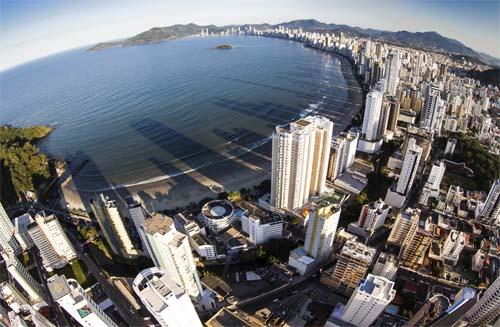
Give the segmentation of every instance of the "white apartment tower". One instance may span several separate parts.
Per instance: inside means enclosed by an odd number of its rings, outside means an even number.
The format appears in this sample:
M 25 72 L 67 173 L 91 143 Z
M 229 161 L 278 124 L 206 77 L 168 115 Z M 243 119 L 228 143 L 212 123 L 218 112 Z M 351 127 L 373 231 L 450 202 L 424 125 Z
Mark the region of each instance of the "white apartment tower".
M 483 207 L 481 211 L 481 216 L 491 225 L 500 226 L 500 179 L 496 179 L 491 188 L 489 192 Z
M 125 258 L 132 258 L 137 256 L 138 252 L 133 243 L 127 228 L 119 211 L 116 202 L 108 198 L 102 193 L 90 200 L 90 204 L 102 232 L 114 254 L 119 255 Z
M 28 226 L 28 233 L 30 238 L 37 247 L 42 258 L 44 266 L 49 271 L 65 266 L 68 262 L 76 258 L 77 256 L 75 249 L 69 240 L 57 218 L 54 215 L 46 216 L 43 211 L 35 216 L 35 222 Z
M 385 309 L 394 298 L 396 293 L 393 282 L 383 277 L 368 274 L 366 278 L 360 282 L 359 286 L 355 290 L 345 307 L 340 306 L 333 311 L 340 315 L 338 317 L 343 321 L 359 327 L 369 327 L 375 320 Z
M 441 128 L 442 122 L 446 108 L 445 107 L 445 103 L 440 97 L 441 91 L 437 86 L 429 84 L 426 88 L 424 106 L 421 113 L 421 117 L 420 125 L 428 130 L 432 130 L 436 131 L 439 135 Z
M 0 251 L 4 260 L 5 260 L 8 273 L 27 294 L 32 304 L 40 303 L 43 302 L 43 291 L 41 285 L 33 278 L 22 264 L 21 264 L 13 253 L 3 251 Z
M 334 239 L 341 212 L 340 206 L 325 202 L 313 207 L 310 212 L 307 224 L 307 229 L 304 247 L 305 251 L 318 261 L 323 261 L 327 259 L 331 253 Z
M 333 123 L 326 118 L 319 116 L 310 116 L 282 126 L 277 126 L 272 138 L 272 167 L 271 190 L 271 204 L 277 208 L 291 210 L 298 208 L 308 201 L 310 195 L 320 194 L 324 192 L 330 153 Z
M 75 320 L 84 327 L 94 327 L 98 326 L 119 327 L 92 299 L 78 283 L 76 280 L 68 279 L 63 275 L 55 275 L 47 279 L 48 287 L 54 300 Z
M 377 259 L 371 272 L 372 275 L 380 276 L 388 279 L 389 280 L 394 280 L 398 269 L 398 262 L 397 257 L 391 254 L 385 252 L 381 252 Z
M 399 81 L 399 74 L 400 66 L 399 51 L 392 51 L 388 54 L 385 72 L 386 89 L 386 93 L 391 96 L 395 96 L 397 88 Z
M 364 204 L 361 210 L 360 215 L 358 219 L 358 226 L 368 232 L 368 234 L 372 234 L 378 229 L 384 225 L 385 221 L 391 207 L 381 200 L 378 200 L 365 205 Z
M 140 272 L 133 282 L 133 287 L 134 291 L 148 310 L 151 313 L 161 326 L 167 327 L 183 327 L 187 326 L 194 327 L 201 327 L 202 325 L 189 296 L 182 288 L 169 278 L 165 270 L 155 267 L 153 267 Z
M 373 90 L 366 96 L 366 103 L 363 121 L 362 131 L 362 135 L 365 140 L 370 141 L 375 141 L 380 139 L 384 131 L 380 131 L 380 122 L 382 115 L 382 111 L 383 93 L 377 90 Z
M 0 247 L 6 251 L 13 252 L 17 252 L 20 248 L 20 247 L 14 236 L 14 227 L 4 208 L 0 202 Z
M 283 235 L 283 222 L 280 216 L 260 208 L 250 203 L 246 202 L 239 205 L 245 210 L 242 214 L 241 218 L 242 226 L 242 230 L 249 235 L 250 242 L 256 245 L 262 244 L 268 242 L 269 240 L 281 238 Z
M 183 288 L 193 299 L 197 300 L 203 292 L 202 286 L 197 272 L 188 237 L 175 229 L 174 222 L 172 218 L 158 214 L 145 221 L 145 228 L 148 245 L 147 248 L 149 252 L 150 256 L 157 267 L 163 268 L 172 280 Z
M 454 267 L 458 263 L 459 257 L 461 252 L 465 246 L 465 234 L 456 230 L 451 230 L 447 237 L 443 246 L 441 255 L 445 263 L 451 263 Z
M 405 155 L 403 164 L 397 185 L 396 190 L 399 194 L 406 196 L 411 188 L 413 182 L 416 175 L 422 153 L 422 148 L 416 144 L 416 140 L 412 138 L 409 142 L 408 148 Z
M 500 313 L 500 277 L 497 277 L 496 279 L 484 293 L 477 303 L 466 313 L 463 320 L 467 322 L 469 326 L 487 326 L 491 325 L 498 326 L 499 319 Z

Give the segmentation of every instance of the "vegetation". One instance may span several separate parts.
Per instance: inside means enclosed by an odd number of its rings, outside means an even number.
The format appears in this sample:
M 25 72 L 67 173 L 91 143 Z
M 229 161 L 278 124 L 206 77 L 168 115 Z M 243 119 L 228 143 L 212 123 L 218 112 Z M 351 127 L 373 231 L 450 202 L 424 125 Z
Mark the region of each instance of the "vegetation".
M 361 210 L 362 206 L 368 202 L 368 196 L 366 192 L 362 192 L 355 198 L 353 202 L 345 207 L 341 212 L 341 216 L 339 224 L 340 227 L 347 227 L 347 225 L 358 220 Z
M 466 165 L 474 171 L 475 180 L 480 190 L 488 192 L 494 180 L 499 177 L 498 175 L 500 171 L 500 157 L 490 153 L 480 144 L 477 138 L 469 137 L 462 134 L 457 134 L 456 137 L 458 142 L 451 160 L 458 162 L 465 162 Z
M 51 174 L 48 158 L 31 142 L 33 142 L 46 136 L 51 132 L 51 128 L 46 126 L 36 126 L 25 128 L 17 128 L 9 126 L 0 126 L 0 161 L 4 170 L 2 174 L 2 188 L 6 190 L 5 194 L 1 194 L 6 202 L 11 202 L 22 198 L 27 191 L 35 191 L 45 182 L 50 178 Z
M 87 288 L 93 285 L 96 281 L 91 275 L 87 273 L 87 268 L 83 262 L 75 259 L 76 260 L 71 261 L 70 264 L 60 269 L 54 270 L 54 274 L 63 274 L 68 278 L 72 278 L 78 281 L 83 288 Z

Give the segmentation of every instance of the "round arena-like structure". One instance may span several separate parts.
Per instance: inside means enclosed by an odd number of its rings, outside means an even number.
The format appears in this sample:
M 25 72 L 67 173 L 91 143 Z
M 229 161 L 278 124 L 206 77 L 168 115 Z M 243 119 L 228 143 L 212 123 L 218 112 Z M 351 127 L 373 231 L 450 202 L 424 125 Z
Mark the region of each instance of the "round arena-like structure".
M 203 207 L 201 212 L 202 218 L 204 222 L 206 227 L 216 234 L 228 227 L 232 222 L 234 218 L 234 207 L 231 202 L 223 200 L 214 200 L 206 203 Z

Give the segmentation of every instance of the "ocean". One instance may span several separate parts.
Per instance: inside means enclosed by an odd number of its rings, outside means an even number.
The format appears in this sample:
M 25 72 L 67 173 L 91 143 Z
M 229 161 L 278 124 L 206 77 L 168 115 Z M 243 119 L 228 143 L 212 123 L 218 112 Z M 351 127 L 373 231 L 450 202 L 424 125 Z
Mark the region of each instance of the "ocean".
M 191 37 L 150 45 L 89 52 L 82 48 L 47 57 L 0 73 L 0 124 L 23 126 L 46 124 L 56 127 L 50 136 L 39 143 L 40 148 L 51 155 L 68 159 L 72 168 L 77 170 L 78 188 L 86 192 L 95 192 L 124 187 L 135 187 L 165 180 L 188 173 L 193 173 L 226 161 L 224 168 L 211 173 L 210 179 L 219 183 L 218 174 L 223 175 L 229 170 L 259 170 L 268 174 L 270 154 L 269 138 L 275 126 L 312 114 L 326 115 L 335 122 L 335 132 L 340 132 L 349 124 L 353 115 L 359 108 L 350 102 L 347 83 L 342 73 L 339 59 L 333 55 L 304 47 L 300 44 L 279 39 L 249 36 L 227 36 L 223 37 Z M 229 50 L 213 49 L 221 43 L 231 44 L 233 48 Z M 269 162 L 262 168 L 261 162 Z

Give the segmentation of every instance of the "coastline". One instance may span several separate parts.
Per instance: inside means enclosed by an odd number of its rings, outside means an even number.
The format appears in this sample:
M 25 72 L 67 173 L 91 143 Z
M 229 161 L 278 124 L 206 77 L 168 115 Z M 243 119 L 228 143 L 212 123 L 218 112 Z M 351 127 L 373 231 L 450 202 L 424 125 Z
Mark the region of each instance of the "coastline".
M 158 180 L 125 187 L 117 186 L 112 186 L 110 190 L 103 192 L 118 201 L 122 206 L 126 205 L 126 198 L 132 194 L 139 194 L 145 203 L 148 210 L 154 211 L 172 209 L 179 207 L 184 207 L 192 203 L 196 203 L 208 197 L 216 198 L 221 186 L 225 192 L 239 190 L 243 188 L 251 188 L 270 178 L 271 164 L 271 142 L 268 141 L 258 147 L 238 157 L 204 167 L 172 177 L 164 176 L 159 176 Z M 356 78 L 354 68 L 351 62 L 340 54 L 320 49 L 314 49 L 328 54 L 339 60 L 341 71 L 347 87 L 347 94 L 342 111 L 345 117 L 341 124 L 346 126 L 339 126 L 339 132 L 351 127 L 353 118 L 360 112 L 363 100 L 362 90 Z M 73 177 L 62 184 L 62 200 L 70 204 L 72 208 L 89 209 L 84 207 L 90 198 L 96 194 L 97 190 L 89 191 L 83 191 L 77 188 L 78 172 Z M 256 167 L 254 169 L 246 169 L 242 171 L 235 169 L 233 161 L 244 162 Z

